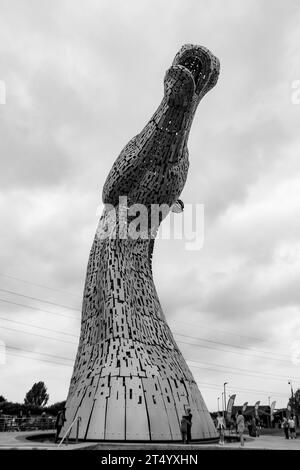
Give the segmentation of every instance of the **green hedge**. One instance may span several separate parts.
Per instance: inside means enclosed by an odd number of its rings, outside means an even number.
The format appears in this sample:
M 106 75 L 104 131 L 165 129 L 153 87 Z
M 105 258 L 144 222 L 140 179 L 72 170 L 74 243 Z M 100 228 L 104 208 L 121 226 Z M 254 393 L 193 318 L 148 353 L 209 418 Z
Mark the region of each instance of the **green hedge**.
M 48 415 L 56 416 L 59 410 L 65 406 L 65 401 L 56 403 L 52 405 L 45 407 L 41 407 L 33 405 L 16 403 L 6 401 L 0 403 L 0 410 L 2 410 L 3 414 L 12 415 L 19 415 L 21 410 L 25 418 L 30 410 L 31 416 L 40 416 L 44 411 Z

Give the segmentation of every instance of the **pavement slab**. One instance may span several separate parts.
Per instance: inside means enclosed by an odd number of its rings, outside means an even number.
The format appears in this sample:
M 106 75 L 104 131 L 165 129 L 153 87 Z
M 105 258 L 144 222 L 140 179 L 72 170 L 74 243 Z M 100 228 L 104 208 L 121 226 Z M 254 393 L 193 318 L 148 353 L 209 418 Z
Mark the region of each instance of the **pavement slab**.
M 32 431 L 30 432 L 4 432 L 0 433 L 0 450 L 99 450 L 123 451 L 126 450 L 165 450 L 169 451 L 180 450 L 190 451 L 211 450 L 279 450 L 300 450 L 300 438 L 286 440 L 284 436 L 272 435 L 264 435 L 258 438 L 246 437 L 245 447 L 241 447 L 239 442 L 227 442 L 224 446 L 214 443 L 194 443 L 185 445 L 180 443 L 156 443 L 110 442 L 84 442 L 64 444 L 58 449 L 58 445 L 53 442 L 46 441 L 49 431 Z M 45 435 L 45 441 L 43 442 L 28 439 L 27 437 L 42 436 Z

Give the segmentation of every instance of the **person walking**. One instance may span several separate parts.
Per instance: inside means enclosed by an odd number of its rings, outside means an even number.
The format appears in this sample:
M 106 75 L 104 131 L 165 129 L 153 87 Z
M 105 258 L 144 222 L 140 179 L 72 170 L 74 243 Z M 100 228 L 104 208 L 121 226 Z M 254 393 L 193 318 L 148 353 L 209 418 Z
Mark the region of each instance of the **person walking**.
M 257 437 L 260 437 L 261 431 L 261 422 L 259 418 L 257 419 L 256 428 L 256 433 Z
M 187 417 L 186 415 L 187 423 L 187 443 L 190 443 L 191 441 L 191 436 L 192 418 L 191 409 L 187 409 Z
M 65 409 L 63 409 L 59 411 L 58 412 L 55 424 L 56 431 L 55 442 L 56 444 L 58 441 L 60 432 L 66 420 L 65 415 Z
M 243 448 L 244 445 L 244 438 L 243 434 L 245 429 L 245 420 L 241 410 L 238 410 L 237 422 L 237 426 L 240 443 Z
M 281 427 L 282 423 L 280 419 L 278 421 L 278 428 L 281 429 Z
M 246 424 L 247 422 L 248 433 L 250 437 L 252 434 L 252 420 L 247 419 Z
M 184 415 L 183 415 L 181 420 L 180 431 L 181 429 L 182 440 L 185 445 L 187 442 L 187 435 L 188 421 L 186 416 Z
M 220 440 L 219 438 L 219 443 L 220 445 L 224 445 L 224 441 L 225 429 L 226 428 L 225 424 L 224 417 L 223 417 L 221 412 L 219 412 L 217 418 L 217 429 L 219 432 Z
M 284 417 L 283 420 L 282 426 L 284 431 L 285 437 L 285 439 L 289 439 L 289 425 L 288 421 L 286 417 Z
M 256 419 L 254 415 L 252 418 L 252 434 L 250 434 L 254 437 L 257 437 L 257 430 Z
M 293 417 L 292 415 L 288 421 L 289 430 L 291 439 L 296 439 L 296 433 L 295 424 L 294 415 Z

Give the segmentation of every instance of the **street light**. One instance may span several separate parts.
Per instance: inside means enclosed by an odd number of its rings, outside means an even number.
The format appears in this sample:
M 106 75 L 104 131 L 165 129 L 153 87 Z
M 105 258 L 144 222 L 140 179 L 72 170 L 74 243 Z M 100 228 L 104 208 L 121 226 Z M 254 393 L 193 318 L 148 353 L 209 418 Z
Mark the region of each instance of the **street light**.
M 288 381 L 288 383 L 291 387 L 291 393 L 293 399 L 293 394 L 292 381 Z
M 293 399 L 294 395 L 293 392 L 292 381 L 288 381 L 288 383 L 291 387 L 291 395 L 292 399 L 291 406 L 291 415 L 293 415 Z
M 225 416 L 224 413 L 224 392 L 222 392 L 222 403 L 223 417 Z
M 217 398 L 218 404 L 218 413 L 220 411 L 219 407 L 219 403 L 220 397 Z
M 224 385 L 224 411 L 225 409 L 224 415 L 225 421 L 226 419 L 226 385 L 229 383 L 227 382 L 226 382 L 222 385 Z

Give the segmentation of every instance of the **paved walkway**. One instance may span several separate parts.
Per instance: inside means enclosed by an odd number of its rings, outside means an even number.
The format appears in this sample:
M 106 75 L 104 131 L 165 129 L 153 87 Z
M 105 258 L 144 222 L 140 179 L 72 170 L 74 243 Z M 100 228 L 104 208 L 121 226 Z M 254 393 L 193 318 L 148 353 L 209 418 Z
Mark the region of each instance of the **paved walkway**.
M 166 450 L 170 451 L 175 450 L 195 450 L 199 451 L 204 450 L 241 450 L 245 449 L 274 450 L 300 450 L 300 438 L 293 440 L 287 440 L 283 437 L 279 436 L 265 435 L 258 438 L 253 438 L 246 435 L 245 446 L 241 447 L 239 442 L 226 443 L 222 446 L 215 444 L 194 444 L 190 445 L 174 444 L 148 444 L 104 443 L 92 444 L 87 450 L 110 450 L 114 451 L 118 450 L 131 449 L 137 450 L 139 449 L 146 450 L 150 449 L 157 450 Z
M 49 430 L 47 431 L 40 431 L 8 432 L 0 432 L 0 450 L 18 449 L 19 450 L 58 450 L 58 445 L 53 442 L 49 442 L 46 438 L 50 434 Z M 87 443 L 71 444 L 66 445 L 63 443 L 60 449 L 65 450 L 65 449 L 70 450 L 88 447 L 90 447 L 91 443 Z M 27 439 L 28 436 L 33 436 L 36 435 L 40 436 L 45 435 L 45 442 L 40 442 L 32 440 Z
M 243 449 L 238 442 L 226 443 L 223 447 L 216 444 L 198 444 L 184 445 L 176 443 L 118 443 L 110 442 L 96 443 L 88 442 L 84 443 L 63 445 L 58 449 L 58 445 L 53 442 L 39 442 L 26 439 L 26 437 L 36 435 L 41 435 L 45 434 L 45 440 L 50 431 L 32 431 L 30 432 L 0 432 L 0 450 L 4 449 L 8 450 L 13 449 L 26 450 L 72 450 L 76 449 L 89 450 L 109 450 L 113 451 L 132 450 L 166 450 L 170 451 L 177 450 L 195 450 L 199 451 L 208 449 L 209 450 L 259 449 L 272 450 L 300 450 L 300 437 L 294 440 L 287 440 L 282 436 L 264 435 L 258 438 L 250 438 L 248 435 Z
M 264 435 L 257 438 L 253 438 L 250 442 L 246 441 L 244 448 L 247 449 L 273 450 L 300 450 L 300 436 L 296 439 L 290 439 L 288 440 L 284 438 L 284 436 Z M 231 443 L 229 444 L 225 444 L 224 448 L 233 449 L 237 449 L 241 448 L 239 443 Z

